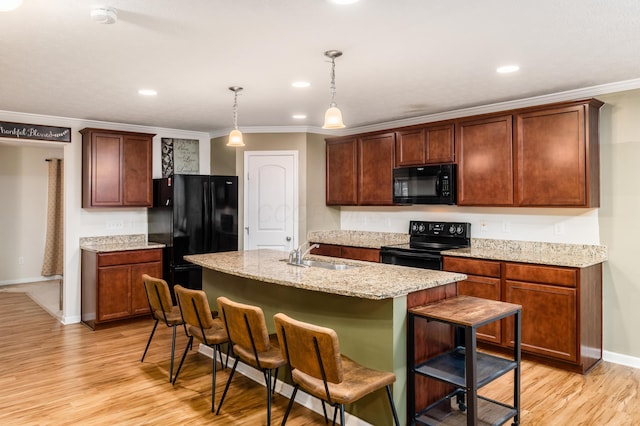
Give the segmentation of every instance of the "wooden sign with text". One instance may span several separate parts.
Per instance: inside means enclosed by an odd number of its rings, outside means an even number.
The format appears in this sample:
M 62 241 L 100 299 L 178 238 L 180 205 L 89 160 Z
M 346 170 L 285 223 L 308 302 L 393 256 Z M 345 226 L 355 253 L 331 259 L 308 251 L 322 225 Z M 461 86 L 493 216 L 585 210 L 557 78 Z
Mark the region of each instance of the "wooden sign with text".
M 8 122 L 4 122 L 0 121 L 0 137 L 18 139 L 24 139 L 50 141 L 71 143 L 71 128 L 38 125 Z

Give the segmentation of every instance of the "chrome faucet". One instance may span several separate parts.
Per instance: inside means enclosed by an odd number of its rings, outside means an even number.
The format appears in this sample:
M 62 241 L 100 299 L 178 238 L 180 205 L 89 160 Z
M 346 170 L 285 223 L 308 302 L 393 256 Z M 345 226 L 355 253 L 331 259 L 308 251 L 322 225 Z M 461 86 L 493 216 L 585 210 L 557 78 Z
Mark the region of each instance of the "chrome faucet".
M 302 248 L 308 244 L 308 242 L 304 242 L 296 249 L 292 250 L 289 254 L 289 263 L 296 265 L 302 265 L 302 262 L 305 256 L 309 254 L 314 248 L 319 248 L 319 244 L 310 244 L 307 250 L 303 251 L 302 252 Z

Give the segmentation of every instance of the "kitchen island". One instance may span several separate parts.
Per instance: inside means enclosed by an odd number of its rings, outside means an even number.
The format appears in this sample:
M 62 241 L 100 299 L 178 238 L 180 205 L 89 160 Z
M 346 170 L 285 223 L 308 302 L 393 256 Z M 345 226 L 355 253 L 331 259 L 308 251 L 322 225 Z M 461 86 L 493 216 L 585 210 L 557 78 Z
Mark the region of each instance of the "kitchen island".
M 407 363 L 406 342 L 406 320 L 408 308 L 457 295 L 457 282 L 466 279 L 466 275 L 461 274 L 315 256 L 309 258 L 356 266 L 345 270 L 334 270 L 317 267 L 307 268 L 286 264 L 287 253 L 271 250 L 252 250 L 185 256 L 186 260 L 203 267 L 203 290 L 207 293 L 211 306 L 216 306 L 216 298 L 222 295 L 234 300 L 259 306 L 264 310 L 270 332 L 275 332 L 272 318 L 275 313 L 283 312 L 294 318 L 335 329 L 339 337 L 342 353 L 369 367 L 394 372 L 398 378 L 392 389 L 401 423 L 406 423 L 406 367 Z M 380 425 L 393 424 L 384 392 L 378 392 L 346 408 L 347 412 L 373 424 Z M 287 375 L 281 373 L 280 377 L 287 381 Z

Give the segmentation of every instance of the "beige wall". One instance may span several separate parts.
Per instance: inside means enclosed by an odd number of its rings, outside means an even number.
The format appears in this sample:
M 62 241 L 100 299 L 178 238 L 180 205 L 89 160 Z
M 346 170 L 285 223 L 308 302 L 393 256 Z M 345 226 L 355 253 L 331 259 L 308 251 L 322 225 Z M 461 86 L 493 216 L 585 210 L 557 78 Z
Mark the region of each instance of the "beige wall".
M 44 159 L 51 158 L 64 158 L 63 149 L 59 143 L 49 143 L 50 146 L 30 146 L 26 144 L 18 146 L 0 143 L 0 198 L 2 205 L 0 212 L 0 248 L 0 284 L 35 281 L 46 279 L 40 275 L 44 253 L 47 206 L 48 164 Z M 21 257 L 24 263 L 18 262 Z
M 239 175 L 239 230 L 244 230 L 244 153 L 248 151 L 274 151 L 285 150 L 298 151 L 298 205 L 299 211 L 298 238 L 300 242 L 305 242 L 308 229 L 339 229 L 339 210 L 325 206 L 325 180 L 324 176 L 325 160 L 324 136 L 302 133 L 284 133 L 254 134 L 244 133 L 245 146 L 240 148 L 232 148 L 226 147 L 226 136 L 212 139 L 211 144 L 211 169 L 213 174 L 222 174 L 222 172 Z M 239 232 L 239 248 L 243 247 L 243 232 Z M 230 154 L 230 150 L 234 150 L 234 154 Z M 236 173 L 231 173 L 235 169 Z
M 601 151 L 601 207 L 599 211 L 600 232 L 602 244 L 608 245 L 609 260 L 604 264 L 603 275 L 604 310 L 603 331 L 604 347 L 606 351 L 640 358 L 640 334 L 637 329 L 640 324 L 640 276 L 638 272 L 638 243 L 640 239 L 640 227 L 638 223 L 640 208 L 640 103 L 640 91 L 636 90 L 597 97 L 606 103 L 601 110 L 601 127 L 600 131 Z

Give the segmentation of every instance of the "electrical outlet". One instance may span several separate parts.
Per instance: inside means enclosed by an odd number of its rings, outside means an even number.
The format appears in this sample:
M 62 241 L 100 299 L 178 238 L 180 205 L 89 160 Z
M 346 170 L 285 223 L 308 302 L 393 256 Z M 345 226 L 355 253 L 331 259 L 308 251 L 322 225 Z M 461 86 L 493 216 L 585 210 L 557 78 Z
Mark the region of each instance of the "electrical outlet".
M 554 226 L 554 234 L 557 235 L 563 235 L 565 234 L 565 230 L 564 223 L 556 223 Z
M 485 223 L 481 223 L 480 228 L 481 232 L 487 232 L 488 230 L 488 225 Z
M 116 230 L 123 229 L 124 227 L 124 221 L 120 220 L 117 220 L 113 221 L 108 221 L 106 225 L 107 229 L 110 230 Z
M 506 221 L 503 221 L 502 224 L 502 232 L 505 233 L 510 233 L 511 231 L 511 226 L 510 222 Z
M 19 265 L 23 265 L 25 264 L 25 260 L 23 256 L 19 256 L 21 257 L 18 257 L 18 263 Z

